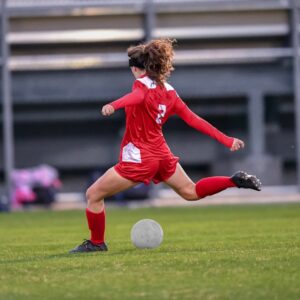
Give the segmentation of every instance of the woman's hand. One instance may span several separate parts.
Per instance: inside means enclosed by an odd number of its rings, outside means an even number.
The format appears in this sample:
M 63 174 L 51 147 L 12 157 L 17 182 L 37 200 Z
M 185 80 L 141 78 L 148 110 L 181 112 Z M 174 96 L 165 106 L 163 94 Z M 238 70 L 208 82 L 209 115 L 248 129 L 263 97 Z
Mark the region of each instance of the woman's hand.
M 244 144 L 245 145 L 243 141 L 236 138 L 235 137 L 231 148 L 230 151 L 237 151 L 242 148 L 244 148 Z
M 106 106 L 105 104 L 102 108 L 102 115 L 104 116 L 108 116 L 112 115 L 115 111 L 114 107 L 112 105 L 108 104 Z

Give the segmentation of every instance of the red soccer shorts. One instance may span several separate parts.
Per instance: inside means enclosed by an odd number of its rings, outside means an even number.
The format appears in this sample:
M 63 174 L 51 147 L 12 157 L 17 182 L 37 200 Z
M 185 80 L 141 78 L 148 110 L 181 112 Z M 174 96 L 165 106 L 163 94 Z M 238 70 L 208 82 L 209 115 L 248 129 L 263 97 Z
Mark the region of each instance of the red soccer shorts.
M 126 162 L 120 162 L 114 166 L 114 168 L 118 174 L 125 178 L 135 182 L 142 182 L 148 185 L 152 180 L 156 184 L 165 181 L 171 177 L 175 172 L 177 164 L 180 158 L 172 156 L 163 160 L 147 160 L 140 163 Z

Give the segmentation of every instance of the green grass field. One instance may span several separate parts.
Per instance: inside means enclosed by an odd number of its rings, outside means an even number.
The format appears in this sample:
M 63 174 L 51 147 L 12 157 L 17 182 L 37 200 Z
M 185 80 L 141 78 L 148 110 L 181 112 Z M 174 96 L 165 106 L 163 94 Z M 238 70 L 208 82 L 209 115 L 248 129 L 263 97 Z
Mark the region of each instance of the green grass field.
M 300 204 L 287 205 L 233 206 L 142 209 L 133 210 L 123 209 L 107 209 L 107 242 L 110 252 L 72 255 L 67 252 L 88 236 L 83 212 L 78 211 L 62 212 L 36 212 L 0 214 L 0 300 L 20 299 L 25 300 L 30 299 L 123 299 L 206 299 L 300 299 Z M 129 237 L 131 226 L 141 218 L 151 218 L 157 220 L 164 228 L 164 241 L 160 248 L 153 250 L 141 250 L 133 248 Z

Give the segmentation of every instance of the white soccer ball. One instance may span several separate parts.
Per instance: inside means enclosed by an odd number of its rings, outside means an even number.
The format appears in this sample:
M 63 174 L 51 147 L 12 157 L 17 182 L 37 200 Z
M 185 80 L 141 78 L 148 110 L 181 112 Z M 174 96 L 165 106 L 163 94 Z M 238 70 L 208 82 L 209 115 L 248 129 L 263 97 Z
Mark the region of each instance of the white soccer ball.
M 142 249 L 146 248 L 151 249 L 158 247 L 162 242 L 163 240 L 163 232 L 162 228 L 159 223 L 151 219 L 143 219 L 134 224 L 131 230 L 131 240 L 134 246 L 138 248 Z

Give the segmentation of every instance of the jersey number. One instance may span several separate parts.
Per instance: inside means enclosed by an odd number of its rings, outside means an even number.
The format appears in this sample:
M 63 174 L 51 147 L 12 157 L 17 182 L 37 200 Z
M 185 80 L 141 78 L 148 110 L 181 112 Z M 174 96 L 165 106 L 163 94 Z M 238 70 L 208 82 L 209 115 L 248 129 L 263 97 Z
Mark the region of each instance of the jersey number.
M 160 104 L 159 103 L 158 110 L 160 112 L 158 112 L 156 120 L 157 124 L 161 124 L 162 122 L 161 118 L 162 119 L 165 116 L 166 112 L 166 105 Z

